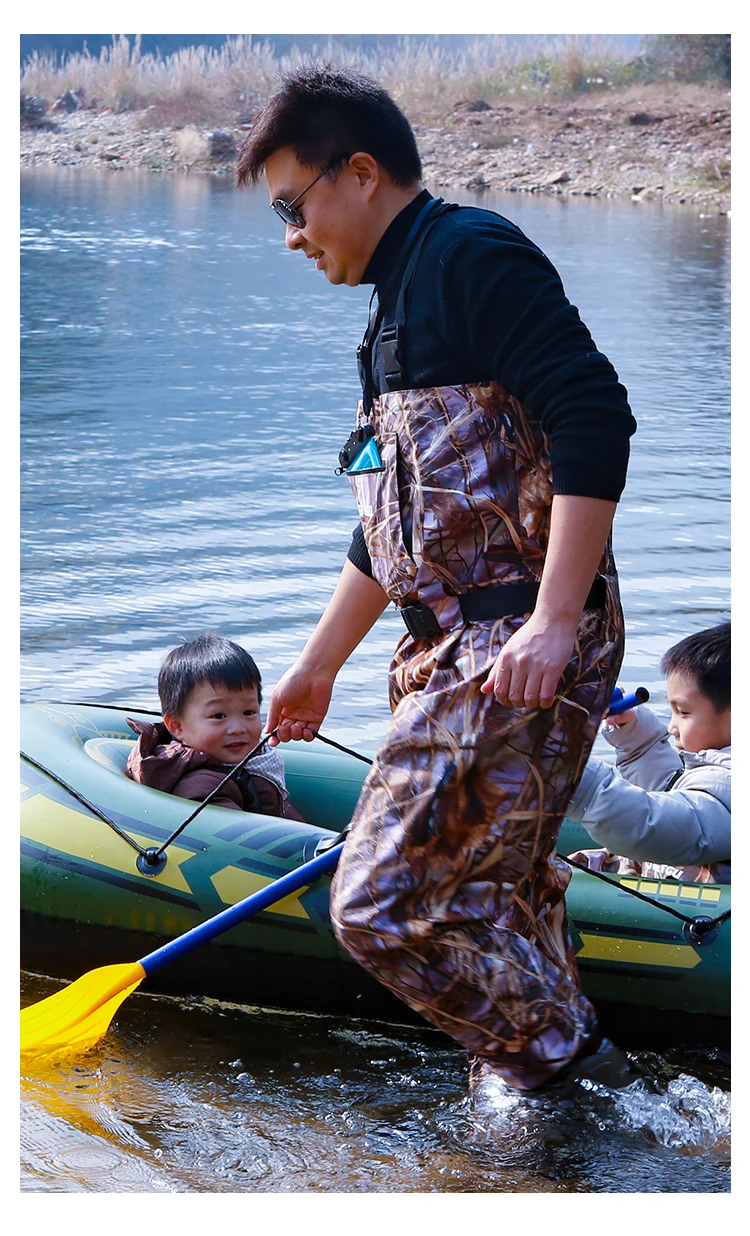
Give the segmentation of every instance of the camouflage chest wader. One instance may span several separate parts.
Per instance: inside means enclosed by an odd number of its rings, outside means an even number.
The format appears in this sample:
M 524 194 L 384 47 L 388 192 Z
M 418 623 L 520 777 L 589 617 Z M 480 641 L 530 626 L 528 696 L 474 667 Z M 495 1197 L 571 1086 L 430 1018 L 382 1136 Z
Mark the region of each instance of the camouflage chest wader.
M 396 605 L 427 604 L 440 624 L 434 635 L 402 637 L 390 669 L 391 723 L 363 788 L 332 887 L 331 920 L 341 945 L 385 986 L 467 1049 L 475 1072 L 490 1069 L 521 1089 L 538 1087 L 567 1063 L 596 1029 L 595 1012 L 582 993 L 565 917 L 564 896 L 571 870 L 553 855 L 559 829 L 616 681 L 623 650 L 623 625 L 615 569 L 609 543 L 600 565 L 602 588 L 598 607 L 583 610 L 574 651 L 549 710 L 505 707 L 478 689 L 504 643 L 524 622 L 524 615 L 465 622 L 459 594 L 540 578 L 548 536 L 552 489 L 547 444 L 541 429 L 496 382 L 489 385 L 393 391 L 373 400 L 370 417 L 385 470 L 351 477 L 375 578 Z

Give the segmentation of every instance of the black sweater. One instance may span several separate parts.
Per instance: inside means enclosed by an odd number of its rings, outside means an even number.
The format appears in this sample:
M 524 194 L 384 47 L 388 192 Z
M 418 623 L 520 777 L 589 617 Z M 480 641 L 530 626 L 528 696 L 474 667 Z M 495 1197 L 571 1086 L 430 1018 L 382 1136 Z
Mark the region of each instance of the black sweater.
M 567 299 L 558 273 L 543 253 L 513 223 L 490 211 L 463 206 L 442 216 L 429 231 L 415 270 L 406 305 L 405 346 L 401 351 L 402 389 L 411 389 L 497 381 L 540 421 L 550 440 L 554 492 L 618 501 L 624 487 L 630 438 L 636 427 L 624 390 L 611 363 L 597 348 L 575 307 Z M 373 254 L 361 282 L 374 283 L 386 325 L 393 318 L 406 256 L 401 250 L 412 223 L 431 195 L 425 190 L 392 221 Z M 348 557 L 366 575 L 372 571 L 360 524 L 356 527 Z M 375 395 L 384 393 L 374 363 Z

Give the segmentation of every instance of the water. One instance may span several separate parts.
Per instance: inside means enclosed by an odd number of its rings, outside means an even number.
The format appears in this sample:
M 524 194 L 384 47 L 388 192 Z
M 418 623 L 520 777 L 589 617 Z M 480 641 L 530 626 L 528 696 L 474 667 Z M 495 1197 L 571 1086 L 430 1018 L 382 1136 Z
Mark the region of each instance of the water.
M 22 692 L 24 699 L 74 699 L 157 707 L 156 674 L 164 653 L 180 639 L 215 628 L 249 648 L 262 668 L 265 695 L 299 651 L 333 588 L 356 520 L 348 485 L 332 473 L 358 397 L 354 353 L 363 326 L 369 289 L 333 288 L 299 256 L 287 252 L 263 191 L 236 193 L 227 179 L 49 171 L 24 174 L 22 194 Z M 24 1084 L 23 1189 L 28 1191 L 719 1192 L 728 1189 L 728 1060 L 718 1052 L 643 1058 L 662 1094 L 593 1095 L 578 1087 L 569 1107 L 504 1092 L 467 1098 L 464 1057 L 435 1032 L 136 997 L 125 1005 L 111 1037 L 76 1070 L 61 1066 Z M 628 390 L 639 427 L 614 532 L 628 632 L 622 686 L 648 685 L 657 711 L 665 706 L 658 661 L 671 642 L 729 615 L 729 221 L 690 208 L 464 193 L 515 220 L 553 259 L 600 348 L 610 356 Z M 384 673 L 402 624 L 389 610 L 339 676 L 326 732 L 371 753 L 388 719 Z M 26 976 L 25 999 L 47 994 L 46 980 Z
M 529 1097 L 494 1082 L 467 1096 L 465 1054 L 429 1027 L 400 1026 L 135 995 L 121 1008 L 114 1031 L 86 1057 L 26 1076 L 22 1083 L 22 1190 L 38 1192 L 459 1192 L 649 1192 L 716 1193 L 729 1190 L 729 1108 L 727 1060 L 720 1054 L 673 1052 L 664 1057 L 641 1057 L 648 1079 L 658 1082 L 660 1094 L 646 1093 L 640 1080 L 623 1093 L 579 1086 Z M 27 976 L 23 996 L 30 1001 L 51 993 L 51 983 Z

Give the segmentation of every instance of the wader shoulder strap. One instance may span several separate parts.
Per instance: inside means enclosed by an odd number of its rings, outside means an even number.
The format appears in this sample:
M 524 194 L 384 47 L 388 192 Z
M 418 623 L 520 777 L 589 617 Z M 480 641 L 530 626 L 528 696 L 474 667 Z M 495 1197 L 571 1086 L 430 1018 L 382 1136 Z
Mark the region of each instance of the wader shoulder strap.
M 398 272 L 404 255 L 409 253 L 409 259 L 401 283 L 401 290 L 397 304 L 396 319 L 403 327 L 403 316 L 405 308 L 404 289 L 411 280 L 418 256 L 426 237 L 436 219 L 449 210 L 456 209 L 454 205 L 445 203 L 441 198 L 431 199 L 421 208 L 408 233 L 393 268 Z M 362 342 L 356 352 L 365 410 L 369 415 L 374 399 L 374 387 L 372 357 L 374 346 L 382 325 L 383 313 L 375 291 L 373 291 L 367 327 Z M 426 219 L 427 223 L 420 235 L 420 230 Z M 418 243 L 408 253 L 416 238 Z M 381 340 L 381 351 L 383 351 L 383 340 Z
M 404 339 L 407 304 L 415 271 L 425 242 L 433 226 L 441 216 L 458 208 L 458 204 L 449 204 L 439 200 L 437 208 L 433 211 L 412 249 L 402 278 L 398 297 L 392 322 L 383 326 L 380 338 L 380 351 L 383 363 L 384 378 L 389 390 L 400 389 L 403 384 L 402 378 L 404 363 Z

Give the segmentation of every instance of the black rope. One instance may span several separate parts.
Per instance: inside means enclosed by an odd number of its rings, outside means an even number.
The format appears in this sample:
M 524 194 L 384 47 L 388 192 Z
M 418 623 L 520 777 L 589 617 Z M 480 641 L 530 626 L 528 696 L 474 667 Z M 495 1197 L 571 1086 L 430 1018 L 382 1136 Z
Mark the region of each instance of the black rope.
M 20 754 L 23 759 L 62 787 L 74 798 L 81 803 L 96 816 L 111 827 L 118 835 L 140 854 L 145 856 L 147 851 L 134 840 L 99 808 L 93 804 L 83 795 L 67 783 L 59 776 L 21 750 Z
M 373 760 L 321 735 L 319 732 L 314 736 L 324 743 L 335 748 L 340 751 L 370 765 L 373 765 Z
M 218 794 L 221 789 L 255 756 L 270 739 L 276 735 L 277 729 L 270 732 L 220 781 L 209 794 L 164 842 L 161 846 L 151 851 L 155 861 L 161 856 L 166 849 L 177 837 Z
M 556 855 L 570 865 L 615 887 L 620 891 L 625 892 L 634 897 L 673 915 L 685 923 L 692 923 L 693 919 L 672 907 L 654 900 L 649 896 L 627 886 L 621 884 L 604 873 L 594 870 L 583 864 L 557 851 Z M 721 919 L 728 917 L 729 911 Z M 712 920 L 714 924 L 718 921 Z
M 96 703 L 88 701 L 49 701 L 45 699 L 45 704 L 49 704 L 57 706 L 74 707 L 96 708 L 104 710 L 115 711 L 127 713 L 139 713 L 141 714 L 162 717 L 162 712 L 158 710 L 149 709 L 136 706 L 122 706 L 114 704 L 104 703 Z

